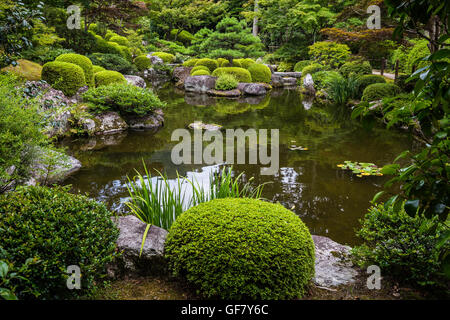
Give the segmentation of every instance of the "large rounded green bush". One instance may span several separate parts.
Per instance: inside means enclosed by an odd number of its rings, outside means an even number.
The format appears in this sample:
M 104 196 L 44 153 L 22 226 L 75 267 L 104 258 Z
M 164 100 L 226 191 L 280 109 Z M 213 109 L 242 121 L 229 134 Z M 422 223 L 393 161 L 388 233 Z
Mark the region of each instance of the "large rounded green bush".
M 325 88 L 328 82 L 328 80 L 334 77 L 340 77 L 340 75 L 338 72 L 329 70 L 330 71 L 323 70 L 312 74 L 312 78 L 314 82 L 314 85 L 317 90 L 320 90 Z M 303 76 L 302 79 L 303 81 Z
M 183 66 L 188 67 L 194 67 L 196 63 L 199 59 L 197 59 L 193 58 L 195 59 L 190 59 L 184 62 L 183 65 Z
M 108 70 L 118 71 L 123 74 L 131 74 L 136 71 L 137 71 L 136 67 L 120 55 L 112 54 L 95 53 L 88 56 L 94 64 L 103 67 Z
M 233 59 L 233 61 L 231 63 L 227 60 L 225 58 L 225 61 L 222 61 L 220 65 L 220 67 L 237 67 L 242 68 L 242 65 L 239 59 Z
M 63 92 L 67 96 L 72 96 L 77 93 L 78 89 L 86 85 L 85 76 L 82 68 L 75 64 L 64 62 L 55 61 L 47 63 L 43 66 L 41 78 L 50 84 L 54 88 Z
M 207 76 L 211 75 L 209 71 L 201 69 L 200 70 L 196 70 L 196 71 L 191 73 L 191 76 L 198 76 L 209 75 Z
M 204 66 L 194 66 L 196 67 L 192 68 L 191 73 L 191 75 L 195 72 L 199 70 L 203 70 L 208 72 L 209 73 L 210 73 L 210 69 L 209 71 L 208 67 Z
M 127 83 L 127 81 L 124 76 L 120 73 L 116 71 L 104 70 L 106 71 L 102 71 L 95 74 L 95 81 L 96 87 L 107 85 L 114 83 Z
M 115 257 L 116 242 L 119 232 L 111 219 L 112 215 L 105 206 L 84 196 L 69 193 L 67 187 L 57 187 L 53 189 L 42 187 L 19 188 L 16 192 L 8 193 L 0 197 L 0 260 L 5 260 L 17 266 L 22 266 L 29 258 L 36 261 L 18 274 L 28 279 L 17 283 L 16 293 L 22 298 L 32 298 L 34 293 L 40 299 L 54 299 L 71 298 L 88 293 L 95 285 L 95 281 L 105 274 L 105 265 Z M 81 290 L 68 290 L 66 285 L 67 267 L 75 264 L 81 268 Z
M 266 66 L 266 65 L 254 63 L 254 64 L 250 65 L 248 69 L 250 73 L 252 78 L 252 82 L 257 82 L 270 83 L 271 81 L 272 73 L 269 67 Z
M 252 199 L 227 198 L 214 200 L 194 207 L 182 214 L 171 227 L 165 245 L 165 253 L 171 270 L 175 276 L 182 276 L 199 288 L 200 293 L 208 297 L 218 297 L 226 299 L 289 299 L 301 297 L 305 293 L 305 288 L 314 275 L 314 245 L 309 231 L 299 217 L 279 204 L 273 204 Z
M 243 82 L 248 83 L 252 82 L 252 78 L 250 72 L 247 70 L 242 68 L 234 67 L 220 67 L 222 68 L 217 68 L 212 74 L 213 76 L 218 77 L 224 74 L 232 74 L 239 82 Z
M 359 77 L 358 80 L 358 93 L 360 97 L 361 97 L 365 88 L 370 85 L 376 83 L 386 83 L 386 81 L 384 77 L 379 75 L 374 75 L 370 74 L 372 75 L 364 75 Z
M 204 66 L 208 67 L 208 69 L 212 72 L 219 67 L 219 65 L 217 61 L 212 59 L 206 58 L 202 59 L 198 59 L 195 65 L 196 66 Z
M 122 36 L 116 35 L 117 36 L 112 36 L 109 40 L 110 42 L 114 42 L 122 46 L 129 46 L 129 42 L 127 38 Z
M 237 59 L 241 64 L 241 66 L 246 69 L 247 69 L 252 65 L 256 63 L 253 59 L 249 58 L 244 58 L 246 59 Z
M 176 57 L 172 54 L 164 52 L 155 52 L 151 54 L 154 56 L 156 56 L 162 59 L 164 63 L 173 63 L 175 61 Z
M 339 68 L 339 72 L 346 78 L 352 73 L 356 75 L 361 75 L 372 74 L 372 68 L 369 62 L 367 61 L 354 61 L 352 62 L 348 62 L 344 64 Z
M 307 66 L 312 64 L 312 61 L 310 60 L 303 60 L 298 62 L 297 62 L 294 67 L 294 71 L 297 72 L 302 72 L 303 68 Z
M 401 93 L 401 89 L 397 85 L 390 83 L 376 83 L 368 86 L 364 89 L 361 101 L 368 101 L 366 102 L 374 101 L 382 99 L 386 97 L 392 97 L 400 93 Z
M 76 54 L 72 54 L 68 53 L 70 54 L 63 54 L 59 56 L 55 59 L 55 61 L 72 63 L 82 68 L 84 72 L 86 83 L 89 87 L 94 86 L 94 80 L 93 65 L 92 61 L 87 57 L 82 55 Z
M 145 55 L 141 55 L 137 57 L 136 57 L 134 61 L 134 63 L 139 71 L 143 71 L 148 69 L 150 68 L 152 64 L 150 59 Z
M 305 75 L 310 74 L 312 75 L 317 72 L 322 71 L 326 68 L 322 65 L 317 63 L 313 63 L 303 68 L 301 72 L 302 72 L 302 76 L 307 76 Z
M 106 69 L 100 66 L 94 65 L 93 66 L 93 71 L 94 75 L 99 72 L 103 71 L 107 70 Z

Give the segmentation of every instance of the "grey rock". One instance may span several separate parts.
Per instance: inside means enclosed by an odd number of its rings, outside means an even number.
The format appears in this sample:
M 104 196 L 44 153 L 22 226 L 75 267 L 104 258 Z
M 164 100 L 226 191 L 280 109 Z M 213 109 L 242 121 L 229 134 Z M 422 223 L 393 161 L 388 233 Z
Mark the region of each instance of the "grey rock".
M 179 66 L 175 68 L 174 68 L 172 76 L 173 81 L 178 82 L 182 82 L 184 85 L 186 78 L 190 76 L 190 73 L 192 69 L 192 67 L 189 67 Z
M 190 76 L 186 78 L 185 83 L 185 90 L 188 92 L 202 93 L 206 93 L 210 90 L 214 89 L 215 87 L 216 82 L 217 78 L 216 77 L 208 76 L 204 75 L 206 76 Z
M 89 118 L 81 118 L 80 121 L 83 128 L 88 134 L 90 136 L 94 134 L 95 134 L 96 125 L 94 120 Z
M 316 91 L 314 87 L 314 82 L 312 77 L 311 74 L 308 74 L 304 77 L 303 82 L 303 92 L 306 94 L 313 96 L 315 96 L 316 92 Z
M 224 91 L 211 89 L 207 93 L 208 95 L 220 97 L 237 97 L 241 96 L 241 91 L 237 89 Z
M 164 122 L 164 114 L 162 110 L 161 109 L 157 109 L 151 114 L 141 117 L 129 117 L 125 119 L 130 129 L 154 129 L 163 126 Z
M 150 53 L 150 54 L 146 55 L 148 56 L 146 57 L 150 59 L 152 64 L 154 65 L 159 64 L 164 64 L 164 61 L 160 58 L 156 56 L 155 56 Z
M 146 84 L 145 80 L 141 77 L 132 75 L 124 75 L 124 76 L 128 83 L 141 88 L 146 88 Z
M 106 112 L 95 117 L 94 120 L 96 125 L 95 130 L 95 135 L 107 134 L 111 134 L 123 131 L 127 129 L 128 127 L 127 123 L 122 119 L 118 113 L 114 112 Z
M 146 275 L 163 273 L 165 270 L 165 264 L 163 255 L 164 251 L 164 245 L 168 232 L 161 228 L 152 225 L 147 235 L 143 248 L 142 255 L 140 253 L 142 241 L 142 237 L 147 225 L 134 216 L 129 216 L 119 217 L 116 222 L 120 232 L 117 242 L 118 249 L 122 254 L 118 262 L 118 268 L 120 273 Z
M 283 87 L 284 86 L 286 87 L 297 86 L 297 79 L 292 77 L 284 77 L 286 78 L 282 78 Z
M 279 88 L 284 86 L 283 82 L 283 78 L 282 77 L 278 75 L 272 74 L 271 83 L 274 88 Z
M 245 95 L 257 96 L 264 95 L 267 93 L 266 87 L 264 85 L 257 83 L 239 83 L 238 85 L 238 89 Z
M 348 258 L 350 247 L 342 245 L 326 237 L 313 235 L 312 237 L 315 245 L 315 274 L 314 283 L 319 286 L 327 288 L 336 287 L 342 285 L 347 285 L 355 282 L 358 272 L 353 266 L 351 262 Z
M 298 79 L 302 77 L 302 73 L 300 72 L 276 72 L 273 74 L 283 77 L 297 78 Z

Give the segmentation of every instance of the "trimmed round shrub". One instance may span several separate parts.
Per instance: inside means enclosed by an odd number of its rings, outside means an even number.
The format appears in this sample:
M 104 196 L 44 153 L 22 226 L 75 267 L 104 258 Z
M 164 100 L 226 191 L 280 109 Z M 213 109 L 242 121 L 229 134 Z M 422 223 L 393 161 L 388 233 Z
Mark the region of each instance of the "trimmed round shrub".
M 349 57 L 351 53 L 350 48 L 345 44 L 341 44 L 336 42 L 330 41 L 319 41 L 321 42 L 316 42 L 312 45 L 308 47 L 309 51 L 310 58 L 315 61 L 331 68 L 337 68 L 346 62 Z
M 56 61 L 47 63 L 43 66 L 41 78 L 50 84 L 54 88 L 63 92 L 67 96 L 71 97 L 77 93 L 78 89 L 86 85 L 85 77 L 84 72 L 82 68 L 75 64 L 65 62 Z
M 8 193 L 0 197 L 0 260 L 5 260 L 16 266 L 26 265 L 27 259 L 32 259 L 33 263 L 26 266 L 25 270 L 21 270 L 19 275 L 27 278 L 16 282 L 16 293 L 20 299 L 38 298 L 43 299 L 57 299 L 72 298 L 85 295 L 96 286 L 95 281 L 106 275 L 105 265 L 113 260 L 116 255 L 116 242 L 119 232 L 111 219 L 112 215 L 104 205 L 81 195 L 75 195 L 68 192 L 69 187 L 29 187 L 19 189 L 15 192 Z M 76 265 L 81 268 L 81 290 L 68 290 L 66 285 L 67 273 L 67 266 Z
M 302 297 L 308 284 L 314 275 L 314 245 L 308 229 L 299 217 L 279 204 L 273 204 L 253 199 L 229 198 L 218 199 L 193 207 L 179 216 L 170 229 L 165 246 L 165 253 L 171 270 L 175 276 L 182 276 L 197 287 L 200 293 L 207 297 L 219 297 L 225 299 L 290 299 Z
M 135 58 L 134 63 L 139 71 L 142 71 L 146 70 L 150 68 L 152 64 L 150 59 L 145 55 L 142 55 Z
M 364 75 L 359 77 L 358 80 L 358 88 L 359 96 L 361 97 L 365 88 L 370 85 L 376 83 L 386 83 L 386 81 L 384 77 L 380 75 L 375 75 L 371 74 L 369 75 Z
M 257 82 L 270 83 L 271 81 L 272 73 L 269 67 L 266 66 L 266 65 L 254 63 L 254 64 L 250 65 L 248 69 L 251 75 L 252 81 L 253 82 Z
M 287 62 L 280 62 L 278 65 L 277 71 L 282 72 L 288 72 L 293 71 L 293 67 L 294 67 L 293 63 Z
M 122 46 L 129 46 L 129 42 L 127 38 L 123 36 L 115 35 L 117 36 L 113 36 L 110 38 L 109 39 L 110 42 L 114 42 Z
M 195 65 L 196 66 L 204 66 L 208 67 L 208 69 L 212 72 L 219 67 L 219 65 L 217 61 L 212 59 L 206 58 L 202 59 L 198 59 Z
M 106 69 L 100 66 L 93 65 L 93 71 L 94 75 L 99 72 L 103 71 L 107 70 Z
M 186 61 L 183 64 L 183 66 L 188 67 L 194 67 L 196 63 L 199 59 L 190 59 Z
M 302 72 L 302 76 L 307 76 L 305 75 L 310 74 L 312 75 L 317 72 L 322 71 L 325 69 L 323 65 L 317 63 L 313 63 L 303 68 L 301 72 Z
M 367 61 L 362 61 L 364 62 L 358 61 L 354 61 L 352 62 L 348 62 L 344 64 L 339 68 L 339 72 L 345 77 L 347 77 L 352 73 L 356 75 L 361 75 L 372 74 L 372 68 L 369 62 Z
M 127 83 L 127 82 L 125 78 L 121 73 L 114 71 L 104 70 L 106 71 L 102 71 L 95 74 L 95 81 L 96 87 L 107 85 L 114 83 Z
M 94 86 L 94 80 L 93 65 L 92 61 L 87 57 L 82 55 L 76 54 L 62 54 L 55 59 L 55 61 L 72 63 L 82 68 L 84 72 L 86 83 L 89 86 Z
M 227 60 L 225 58 L 225 62 L 224 60 L 220 65 L 220 67 L 237 67 L 242 68 L 242 65 L 240 61 L 238 60 L 240 59 L 233 59 L 232 63 L 231 63 Z
M 228 59 L 222 58 L 217 58 L 218 65 L 219 67 L 223 65 L 221 64 L 228 62 Z
M 128 53 L 123 50 L 123 47 L 125 46 L 122 46 L 115 42 L 107 42 L 109 46 L 113 47 L 115 52 L 118 52 L 120 55 L 121 56 L 128 61 L 130 61 Z
M 119 35 L 114 32 L 110 30 L 109 29 L 106 33 L 105 38 L 105 40 L 109 41 L 112 37 L 119 36 Z
M 162 59 L 164 63 L 172 63 L 174 62 L 176 58 L 173 54 L 162 52 L 155 52 L 151 54 L 154 56 L 156 56 Z
M 247 69 L 252 65 L 256 63 L 253 59 L 247 58 L 245 59 L 239 59 L 239 61 L 241 64 L 243 68 Z
M 114 83 L 89 90 L 83 94 L 83 101 L 89 103 L 89 107 L 90 111 L 99 113 L 107 111 L 115 111 L 119 113 L 123 116 L 132 115 L 145 115 L 150 113 L 154 110 L 166 106 L 152 91 L 126 83 Z
M 130 48 L 126 46 L 119 45 L 119 47 L 121 51 L 123 57 L 129 61 L 132 61 L 133 59 L 133 57 L 132 52 Z
M 197 66 L 193 68 L 192 67 L 191 74 L 192 74 L 197 71 L 199 70 L 203 70 L 208 72 L 209 73 L 210 73 L 210 69 L 209 71 L 208 67 L 204 66 Z
M 96 35 L 95 38 L 96 40 L 95 51 L 99 53 L 111 54 L 115 54 L 121 56 L 123 56 L 123 52 L 120 50 L 120 46 L 116 43 L 112 42 L 109 42 L 105 40 L 100 36 Z
M 131 74 L 137 71 L 137 68 L 132 64 L 121 56 L 120 55 L 112 54 L 95 53 L 88 56 L 94 64 L 103 67 L 107 70 L 117 71 L 123 74 Z
M 244 82 L 248 83 L 252 82 L 252 78 L 250 72 L 247 70 L 242 68 L 234 67 L 220 67 L 222 68 L 217 68 L 212 74 L 213 76 L 218 77 L 224 74 L 232 74 L 238 81 L 239 82 Z
M 224 74 L 220 76 L 219 76 L 217 80 L 216 79 L 215 89 L 218 90 L 224 91 L 236 89 L 238 85 L 238 82 L 234 76 L 230 74 Z
M 211 75 L 209 71 L 201 69 L 196 71 L 192 73 L 191 72 L 191 76 L 198 76 L 209 75 L 207 76 Z
M 312 64 L 312 61 L 310 60 L 302 60 L 304 61 L 300 61 L 295 64 L 294 69 L 295 72 L 302 72 L 303 68 L 305 68 L 307 66 Z
M 364 89 L 361 101 L 369 101 L 367 102 L 373 101 L 380 100 L 386 97 L 392 97 L 400 93 L 401 93 L 401 89 L 397 85 L 390 83 L 376 83 L 368 86 Z

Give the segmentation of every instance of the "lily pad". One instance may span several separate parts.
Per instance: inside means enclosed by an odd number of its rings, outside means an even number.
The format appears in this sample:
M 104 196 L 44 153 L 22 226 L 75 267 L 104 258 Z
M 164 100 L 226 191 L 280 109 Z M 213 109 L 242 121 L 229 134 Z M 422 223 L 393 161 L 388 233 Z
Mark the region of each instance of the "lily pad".
M 338 164 L 337 166 L 343 170 L 350 170 L 360 178 L 364 177 L 365 176 L 384 176 L 381 172 L 381 168 L 380 168 L 376 165 L 372 163 L 365 163 L 359 162 L 345 161 L 344 164 Z

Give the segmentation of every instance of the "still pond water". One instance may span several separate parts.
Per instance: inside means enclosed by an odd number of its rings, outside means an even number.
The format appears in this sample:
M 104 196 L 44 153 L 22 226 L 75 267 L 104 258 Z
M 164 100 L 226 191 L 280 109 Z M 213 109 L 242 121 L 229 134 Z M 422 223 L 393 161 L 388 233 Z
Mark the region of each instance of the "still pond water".
M 136 169 L 143 172 L 143 159 L 148 169 L 156 169 L 167 174 L 170 179 L 176 178 L 177 171 L 181 175 L 196 179 L 200 183 L 208 182 L 210 173 L 219 170 L 219 166 L 199 165 L 174 165 L 171 160 L 171 150 L 179 142 L 171 141 L 172 132 L 196 121 L 220 124 L 229 129 L 280 129 L 280 169 L 275 176 L 260 175 L 260 165 L 234 165 L 235 175 L 245 171 L 246 178 L 254 176 L 256 184 L 271 182 L 264 187 L 263 197 L 272 201 L 279 202 L 299 215 L 314 234 L 327 236 L 338 242 L 352 245 L 358 242 L 354 231 L 359 225 L 359 220 L 365 213 L 374 194 L 380 190 L 386 181 L 387 177 L 370 177 L 360 178 L 339 169 L 337 165 L 347 160 L 374 163 L 381 166 L 393 160 L 397 154 L 412 147 L 412 140 L 408 134 L 376 128 L 369 131 L 349 118 L 349 113 L 338 107 L 313 105 L 304 100 L 296 90 L 273 91 L 268 97 L 236 100 L 219 99 L 206 96 L 188 96 L 168 85 L 158 90 L 159 97 L 168 104 L 165 110 L 165 126 L 158 131 L 131 131 L 115 135 L 86 139 L 79 139 L 66 142 L 70 152 L 84 164 L 82 170 L 64 182 L 72 185 L 74 190 L 86 193 L 107 205 L 112 211 L 127 212 L 125 202 L 128 196 L 127 187 L 127 176 L 133 177 Z M 292 144 L 307 147 L 309 151 L 293 151 L 289 149 Z

